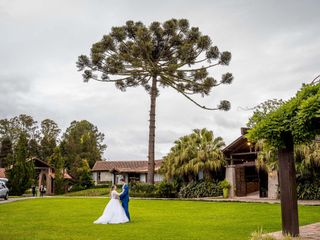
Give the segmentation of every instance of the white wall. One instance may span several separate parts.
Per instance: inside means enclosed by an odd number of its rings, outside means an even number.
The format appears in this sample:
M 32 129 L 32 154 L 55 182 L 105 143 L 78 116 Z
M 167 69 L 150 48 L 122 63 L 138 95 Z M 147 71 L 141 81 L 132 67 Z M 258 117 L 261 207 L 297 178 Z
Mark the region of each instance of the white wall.
M 146 174 L 144 173 L 140 173 L 140 182 L 141 182 L 145 183 L 146 181 Z
M 225 179 L 230 183 L 231 187 L 229 191 L 229 195 L 231 198 L 235 196 L 236 181 L 235 174 L 235 166 L 233 165 L 228 165 L 227 164 L 226 169 Z
M 268 174 L 268 198 L 273 199 L 277 199 L 278 195 L 278 184 L 279 186 L 277 171 L 273 171 L 269 173 Z
M 161 182 L 163 179 L 163 175 L 156 173 L 154 175 L 154 181 L 157 182 Z
M 105 172 L 107 171 L 103 172 L 100 172 L 100 182 L 98 182 L 98 172 L 92 172 L 92 176 L 96 186 L 98 184 L 101 182 L 113 181 L 113 174 L 109 172 Z
M 97 172 L 92 172 L 92 177 L 95 185 L 97 185 Z
M 109 172 L 101 172 L 100 176 L 100 180 L 101 182 L 112 181 L 113 179 L 113 174 Z

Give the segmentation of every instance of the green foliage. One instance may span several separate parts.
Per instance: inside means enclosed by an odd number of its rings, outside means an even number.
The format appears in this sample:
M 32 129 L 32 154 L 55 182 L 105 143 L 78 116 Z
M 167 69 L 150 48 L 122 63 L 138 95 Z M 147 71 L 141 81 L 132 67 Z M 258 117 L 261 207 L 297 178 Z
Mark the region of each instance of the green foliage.
M 130 196 L 135 197 L 141 197 L 166 198 L 173 198 L 177 196 L 177 187 L 174 183 L 164 182 L 163 180 L 163 182 L 155 184 L 143 183 L 130 183 Z
M 230 189 L 231 187 L 230 183 L 225 179 L 225 180 L 219 182 L 218 184 L 221 189 Z
M 12 148 L 12 144 L 11 140 L 7 137 L 6 137 L 1 141 L 0 148 L 0 167 L 5 168 L 7 168 L 9 165 L 9 160 L 10 154 L 11 156 L 13 152 Z
M 60 130 L 55 122 L 49 119 L 46 119 L 41 122 L 41 128 L 37 125 L 37 121 L 36 121 L 30 116 L 23 114 L 19 115 L 10 119 L 0 119 L 0 140 L 8 139 L 11 142 L 13 149 L 16 145 L 19 137 L 21 133 L 26 134 L 29 141 L 28 145 L 30 157 L 36 157 L 42 160 L 47 161 L 49 157 L 53 154 L 53 151 L 56 146 L 57 139 L 59 134 Z
M 283 104 L 276 110 L 270 113 L 260 121 L 250 130 L 248 132 L 247 136 L 250 141 L 255 142 L 261 139 L 265 139 L 268 144 L 278 149 L 285 147 L 285 139 L 292 137 L 296 145 L 307 143 L 315 139 L 316 135 L 320 134 L 320 83 L 312 85 L 303 85 L 301 89 L 297 92 L 296 96 Z
M 42 136 L 40 141 L 41 149 L 41 158 L 45 161 L 47 161 L 54 152 L 57 145 L 59 134 L 61 131 L 58 126 L 53 120 L 49 119 L 46 119 L 41 122 L 41 132 Z
M 162 181 L 162 182 L 157 185 L 156 184 L 157 190 L 157 195 L 162 198 L 175 198 L 177 195 L 177 186 L 176 186 L 172 183 L 164 181 Z
M 55 189 L 55 194 L 60 194 L 64 193 L 65 190 L 64 189 L 65 185 L 64 180 L 64 160 L 61 154 L 61 151 L 59 147 L 55 147 L 54 151 L 50 158 L 50 163 L 54 166 L 55 170 L 55 178 L 54 185 L 55 183 L 54 191 Z
M 157 196 L 156 191 L 157 190 L 155 185 L 147 183 L 130 183 L 130 196 L 135 197 L 155 197 Z
M 39 132 L 37 126 L 37 122 L 30 116 L 24 114 L 20 114 L 19 116 L 14 117 L 10 119 L 0 119 L 0 140 L 1 140 L 5 138 L 11 139 L 10 140 L 13 146 L 13 148 L 15 148 L 21 134 L 26 134 L 27 139 L 36 139 L 36 141 L 39 137 Z
M 298 199 L 305 200 L 320 200 L 320 179 L 318 179 L 318 180 L 314 182 L 304 181 L 298 181 L 297 186 L 297 193 Z
M 285 102 L 281 99 L 280 100 L 276 99 L 270 99 L 258 105 L 253 108 L 254 111 L 252 116 L 249 119 L 247 125 L 247 127 L 252 128 L 259 122 L 263 119 L 270 113 L 274 111 Z
M 144 87 L 147 92 L 151 94 L 152 87 L 151 81 L 156 79 L 157 85 L 164 87 L 171 87 L 196 104 L 200 107 L 208 109 L 193 100 L 187 95 L 194 94 L 209 95 L 212 88 L 222 84 L 230 84 L 234 78 L 230 72 L 223 75 L 220 81 L 215 79 L 209 75 L 208 69 L 218 65 L 228 65 L 231 59 L 231 53 L 226 51 L 222 52 L 213 43 L 209 36 L 203 35 L 197 27 L 190 27 L 187 19 L 171 19 L 163 23 L 153 22 L 147 27 L 142 22 L 127 21 L 124 26 L 117 27 L 113 27 L 108 35 L 104 35 L 102 39 L 92 45 L 90 57 L 83 55 L 79 56 L 77 63 L 78 70 L 83 72 L 83 78 L 85 82 L 92 80 L 115 83 L 116 87 L 123 91 L 128 87 L 135 87 L 140 86 Z M 229 101 L 223 101 L 216 109 L 228 110 L 231 107 Z
M 34 167 L 32 161 L 27 161 L 28 154 L 28 141 L 26 133 L 21 133 L 15 149 L 13 157 L 14 159 L 14 163 L 12 167 L 7 169 L 7 173 L 9 181 L 8 184 L 11 194 L 20 196 L 29 188 L 30 188 L 32 183 L 32 179 L 34 179 Z
M 78 168 L 77 169 L 77 176 L 79 176 L 79 184 L 88 188 L 94 185 L 92 177 L 91 169 L 90 168 L 87 160 L 85 159 L 83 159 L 80 167 Z
M 81 161 L 78 159 L 86 159 L 88 162 L 90 167 L 93 167 L 94 163 L 100 159 L 103 152 L 106 148 L 106 144 L 103 144 L 104 137 L 103 133 L 99 132 L 98 128 L 91 123 L 85 120 L 80 121 L 73 121 L 66 131 L 63 136 L 61 144 L 62 152 L 63 155 L 66 159 L 67 165 L 70 169 L 73 166 L 79 166 L 79 162 L 81 165 Z
M 163 172 L 167 180 L 178 177 L 183 177 L 185 182 L 191 181 L 190 175 L 194 181 L 197 175 L 200 170 L 203 170 L 205 174 L 213 170 L 217 170 L 223 166 L 225 162 L 223 152 L 222 154 L 221 148 L 225 145 L 221 137 L 215 138 L 212 131 L 207 131 L 209 130 L 205 129 L 195 129 L 192 134 L 184 136 L 175 141 L 175 145 L 171 148 L 169 154 L 164 157 L 164 161 L 161 168 L 161 172 Z
M 101 159 L 102 154 L 106 147 L 103 143 L 104 138 L 104 134 L 98 131 L 98 128 L 91 123 L 85 120 L 80 121 L 73 121 L 64 134 L 62 140 L 60 147 L 61 147 L 62 155 L 65 161 L 65 165 L 69 171 L 76 181 L 81 181 L 78 169 L 83 167 L 83 160 L 86 160 L 88 163 L 90 168 L 92 168 L 95 162 Z
M 215 197 L 222 196 L 222 189 L 219 185 L 219 182 L 217 181 L 210 182 L 206 181 L 201 181 L 197 182 L 192 182 L 185 186 L 180 189 L 179 196 L 181 198 L 192 198 L 211 197 Z

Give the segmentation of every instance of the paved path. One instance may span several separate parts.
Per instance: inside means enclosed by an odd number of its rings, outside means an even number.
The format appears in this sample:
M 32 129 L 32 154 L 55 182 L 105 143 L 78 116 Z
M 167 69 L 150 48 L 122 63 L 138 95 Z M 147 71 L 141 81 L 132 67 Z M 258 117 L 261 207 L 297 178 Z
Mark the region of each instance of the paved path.
M 28 197 L 14 198 L 10 198 L 10 196 L 8 200 L 0 199 L 0 204 L 3 204 L 17 201 L 24 200 L 33 199 L 36 197 Z
M 300 237 L 296 238 L 292 238 L 294 239 L 301 240 L 319 240 L 320 238 L 320 222 L 318 223 L 316 223 L 300 227 Z M 280 231 L 278 232 L 277 232 L 266 234 L 273 237 L 276 239 L 283 239 L 282 232 Z

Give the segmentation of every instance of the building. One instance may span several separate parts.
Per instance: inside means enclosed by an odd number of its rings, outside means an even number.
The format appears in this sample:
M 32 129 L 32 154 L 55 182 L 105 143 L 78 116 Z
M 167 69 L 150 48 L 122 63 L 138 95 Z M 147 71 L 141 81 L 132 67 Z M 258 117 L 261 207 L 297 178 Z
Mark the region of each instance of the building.
M 27 161 L 33 161 L 36 177 L 36 181 L 38 189 L 40 189 L 41 184 L 42 185 L 46 187 L 46 194 L 50 195 L 54 194 L 54 189 L 55 183 L 54 185 L 55 177 L 55 169 L 46 162 L 41 160 L 37 158 L 32 158 Z M 63 170 L 63 173 L 66 190 L 67 190 L 68 186 L 71 185 L 72 177 L 68 174 L 66 170 Z M 5 178 L 6 176 L 5 172 L 5 168 L 0 168 L 0 178 Z
M 267 197 L 275 200 L 278 196 L 278 176 L 277 171 L 269 172 L 264 171 L 266 170 L 256 168 L 255 161 L 257 157 L 257 153 L 252 143 L 248 142 L 248 140 L 244 136 L 247 130 L 246 128 L 241 128 L 241 136 L 234 141 L 223 149 L 223 152 L 228 163 L 226 167 L 226 179 L 231 185 L 230 193 L 230 197 L 241 197 L 250 195 L 258 197 Z
M 121 179 L 124 178 L 126 182 L 146 182 L 147 180 L 148 165 L 148 161 L 137 160 L 135 161 L 97 161 L 91 170 L 93 175 L 93 179 L 96 185 L 99 184 L 103 184 L 107 183 L 118 184 Z M 155 160 L 155 169 L 154 182 L 161 182 L 163 179 L 163 177 L 158 171 L 160 168 L 162 160 Z

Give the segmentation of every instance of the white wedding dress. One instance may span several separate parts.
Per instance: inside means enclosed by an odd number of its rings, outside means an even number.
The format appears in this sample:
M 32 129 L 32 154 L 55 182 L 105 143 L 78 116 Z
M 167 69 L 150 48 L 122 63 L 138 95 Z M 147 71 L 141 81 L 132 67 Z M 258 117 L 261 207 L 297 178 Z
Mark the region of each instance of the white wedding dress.
M 105 208 L 103 213 L 101 217 L 99 217 L 95 222 L 94 220 L 94 224 L 116 224 L 129 222 L 129 220 L 125 213 L 125 212 L 120 202 L 119 197 L 119 193 L 114 190 L 111 193 L 111 198 L 109 202 Z

